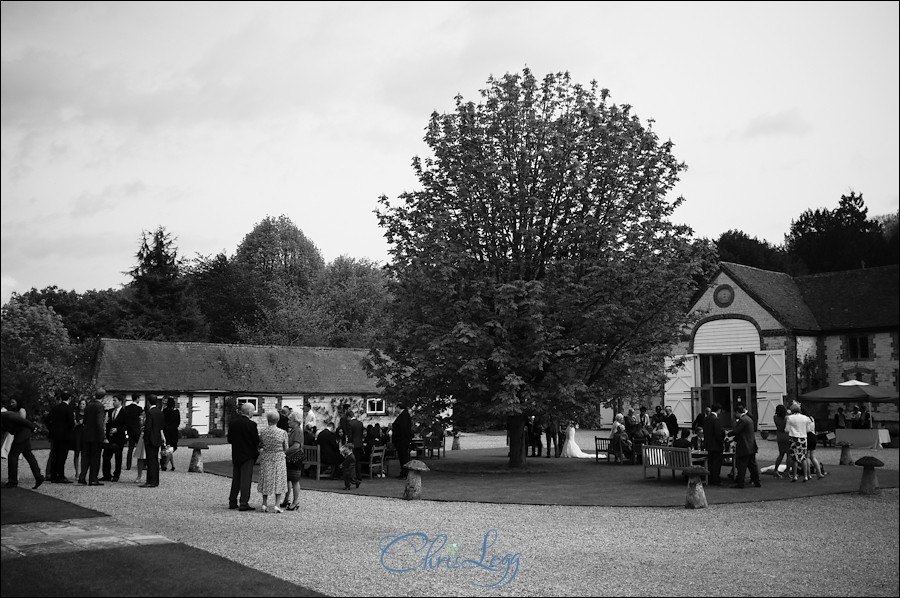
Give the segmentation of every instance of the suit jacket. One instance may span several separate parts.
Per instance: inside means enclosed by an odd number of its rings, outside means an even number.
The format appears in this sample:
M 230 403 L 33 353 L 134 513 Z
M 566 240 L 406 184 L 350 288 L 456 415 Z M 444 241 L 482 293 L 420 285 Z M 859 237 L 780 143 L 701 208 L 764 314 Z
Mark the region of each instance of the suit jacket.
M 363 449 L 364 439 L 364 428 L 362 424 L 355 416 L 349 423 L 351 433 L 349 438 L 355 448 Z
M 255 461 L 259 454 L 259 437 L 257 423 L 244 415 L 238 414 L 230 420 L 227 438 L 232 447 L 232 464 L 239 465 L 249 460 Z
M 142 410 L 140 406 L 132 402 L 125 406 L 122 410 L 124 421 L 124 426 L 129 440 L 135 440 L 140 436 L 141 430 L 141 414 Z
M 755 428 L 753 419 L 745 412 L 737 421 L 734 429 L 735 443 L 735 453 L 738 457 L 757 453 L 758 449 L 755 437 Z
M 126 433 L 124 408 L 120 408 L 118 414 L 113 419 L 115 408 L 107 410 L 106 431 L 106 438 L 111 444 L 115 444 L 119 446 L 124 446 L 126 442 Z M 112 432 L 113 428 L 115 428 L 115 432 Z
M 703 426 L 705 443 L 707 451 L 716 452 L 724 451 L 724 446 L 725 432 L 721 422 L 717 414 L 713 413 L 704 419 Z
M 164 418 L 161 410 L 158 407 L 154 406 L 148 410 L 144 425 L 144 443 L 156 447 L 162 446 L 162 433 L 164 422 Z
M 673 412 L 665 417 L 665 422 L 669 432 L 670 437 L 677 438 L 679 429 L 679 424 L 677 416 Z
M 83 442 L 90 442 L 103 443 L 105 439 L 106 433 L 105 425 L 106 421 L 106 411 L 101 401 L 93 399 L 86 406 L 84 415 L 83 438 Z
M 413 435 L 411 418 L 408 410 L 404 409 L 395 420 L 392 425 L 392 441 L 395 446 L 399 443 L 407 443 L 411 442 Z
M 31 438 L 34 424 L 17 411 L 3 411 L 0 415 L 2 418 L 2 429 L 12 435 L 14 444 L 25 442 Z
M 46 421 L 51 442 L 65 442 L 72 437 L 74 429 L 74 417 L 71 405 L 67 401 L 62 401 L 52 407 Z
M 332 430 L 326 428 L 319 433 L 316 439 L 316 443 L 320 448 L 320 458 L 323 463 L 332 465 L 340 463 L 342 460 L 340 453 L 336 435 Z

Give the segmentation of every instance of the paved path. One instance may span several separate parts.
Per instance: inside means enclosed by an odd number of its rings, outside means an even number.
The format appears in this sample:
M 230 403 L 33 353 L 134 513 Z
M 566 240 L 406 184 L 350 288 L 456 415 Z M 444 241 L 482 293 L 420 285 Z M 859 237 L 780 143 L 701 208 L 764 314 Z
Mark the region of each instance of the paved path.
M 110 517 L 94 518 L 6 525 L 2 526 L 2 537 L 0 537 L 0 561 L 33 555 L 143 545 L 173 543 L 173 541 L 160 535 L 149 533 L 137 527 L 122 525 Z

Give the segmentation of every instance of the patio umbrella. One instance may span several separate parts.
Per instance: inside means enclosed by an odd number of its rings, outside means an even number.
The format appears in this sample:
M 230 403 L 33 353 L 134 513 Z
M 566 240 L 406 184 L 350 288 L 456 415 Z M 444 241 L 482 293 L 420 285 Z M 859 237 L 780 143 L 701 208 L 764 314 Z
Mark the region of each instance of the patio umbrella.
M 896 402 L 900 401 L 900 394 L 893 390 L 871 385 L 863 382 L 852 380 L 813 391 L 800 395 L 799 400 L 812 403 L 831 402 L 846 402 L 857 401 L 877 403 Z

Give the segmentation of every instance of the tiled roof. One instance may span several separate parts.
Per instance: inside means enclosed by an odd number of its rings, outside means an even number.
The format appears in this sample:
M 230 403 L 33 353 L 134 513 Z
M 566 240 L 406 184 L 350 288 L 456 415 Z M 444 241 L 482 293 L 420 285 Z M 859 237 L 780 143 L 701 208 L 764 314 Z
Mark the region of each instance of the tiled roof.
M 848 330 L 899 327 L 900 321 L 900 266 L 888 266 L 803 276 L 795 279 L 799 288 L 822 330 Z
M 785 273 L 764 270 L 731 262 L 721 262 L 720 266 L 732 278 L 752 297 L 771 313 L 780 322 L 788 329 L 811 331 L 818 331 L 820 326 L 793 278 Z
M 900 269 L 897 265 L 812 275 L 793 278 L 784 273 L 768 271 L 729 262 L 721 262 L 720 267 L 788 329 L 813 332 L 820 331 L 896 328 L 900 323 Z
M 364 349 L 216 344 L 183 342 L 167 342 L 109 339 L 102 339 L 96 370 L 96 383 L 110 391 L 184 392 L 209 391 L 255 394 L 368 394 L 379 393 L 375 379 L 368 377 L 361 363 L 368 351 Z

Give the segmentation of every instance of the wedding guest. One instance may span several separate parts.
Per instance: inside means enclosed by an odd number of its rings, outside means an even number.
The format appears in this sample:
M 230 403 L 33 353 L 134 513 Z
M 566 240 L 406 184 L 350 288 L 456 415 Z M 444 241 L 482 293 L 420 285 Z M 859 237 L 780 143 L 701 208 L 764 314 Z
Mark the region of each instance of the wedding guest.
M 85 409 L 83 439 L 84 446 L 83 457 L 83 468 L 77 482 L 82 485 L 100 486 L 104 485 L 99 480 L 102 452 L 102 448 L 105 438 L 106 411 L 102 402 L 106 394 L 104 388 L 100 388 L 95 391 L 93 399 L 88 403 Z
M 174 452 L 178 450 L 179 429 L 181 421 L 181 416 L 176 399 L 169 395 L 166 399 L 166 406 L 163 410 L 163 430 L 166 440 L 166 444 L 172 448 L 172 457 L 169 461 L 172 471 L 175 471 L 174 462 Z
M 807 429 L 807 457 L 809 464 L 810 474 L 815 473 L 818 479 L 822 479 L 826 474 L 824 467 L 816 455 L 817 442 L 818 441 L 815 422 L 814 418 L 805 411 L 805 409 L 801 409 L 801 413 L 807 416 L 808 420 Z
M 78 479 L 82 470 L 82 458 L 84 450 L 84 418 L 87 405 L 87 400 L 84 398 L 79 398 L 73 410 L 74 427 L 73 432 L 73 456 L 75 473 L 74 477 Z
M 288 436 L 286 432 L 278 427 L 279 415 L 278 411 L 267 411 L 266 416 L 268 426 L 260 432 L 260 475 L 258 485 L 258 491 L 262 496 L 262 512 L 268 512 L 268 495 L 275 495 L 273 509 L 275 513 L 281 513 L 282 509 L 279 505 L 283 494 L 287 492 L 287 475 L 285 453 L 288 447 Z
M 238 509 L 242 511 L 254 511 L 255 507 L 249 506 L 249 499 L 251 491 L 253 468 L 258 455 L 260 439 L 256 422 L 251 419 L 254 409 L 252 404 L 243 402 L 238 411 L 230 421 L 227 439 L 232 451 L 232 481 L 229 496 L 229 509 Z M 237 502 L 240 494 L 240 504 Z
M 773 419 L 776 429 L 776 439 L 779 453 L 775 463 L 773 475 L 777 478 L 783 477 L 779 470 L 781 463 L 784 458 L 785 464 L 790 469 L 790 438 L 786 430 L 786 425 L 787 409 L 782 403 L 776 406 Z
M 785 428 L 790 438 L 791 448 L 791 465 L 790 474 L 792 482 L 796 482 L 798 478 L 798 469 L 803 469 L 799 472 L 803 477 L 804 482 L 809 481 L 809 463 L 807 458 L 808 448 L 807 432 L 808 426 L 808 417 L 801 413 L 801 409 L 799 404 L 795 402 L 790 407 L 790 413 L 786 419 L 786 424 Z
M 70 403 L 71 395 L 66 391 L 59 391 L 56 396 L 56 403 L 49 412 L 46 420 L 51 447 L 48 462 L 49 478 L 51 483 L 73 483 L 65 477 L 65 467 L 74 433 L 74 419 L 72 407 Z
M 123 410 L 125 427 L 128 441 L 128 446 L 125 470 L 131 470 L 133 462 L 133 456 L 139 440 L 141 436 L 143 416 L 143 411 L 138 403 L 141 395 L 133 393 L 130 397 L 126 397 L 126 403 Z
M 149 394 L 146 401 L 143 437 L 145 450 L 146 476 L 146 482 L 140 485 L 141 488 L 153 488 L 158 487 L 160 470 L 159 453 L 161 447 L 168 443 L 163 429 L 164 421 L 163 415 L 157 404 L 158 399 L 155 395 Z
M 705 442 L 706 450 L 708 454 L 709 485 L 721 485 L 721 469 L 724 459 L 725 437 L 724 427 L 720 420 L 721 407 L 718 404 L 711 407 L 710 413 L 705 416 L 703 423 L 703 431 Z
M 35 424 L 27 419 L 27 410 L 19 402 L 17 398 L 10 398 L 3 414 L 3 427 L 13 437 L 8 456 L 8 481 L 4 487 L 13 488 L 18 486 L 18 467 L 19 457 L 23 456 L 30 467 L 35 481 L 33 489 L 37 489 L 44 482 L 45 478 L 32 451 L 31 442 L 32 431 L 36 429 Z
M 303 472 L 302 454 L 304 442 L 303 417 L 300 413 L 292 411 L 288 417 L 290 432 L 288 436 L 288 448 L 285 452 L 288 487 L 286 489 L 285 498 L 280 507 L 292 511 L 299 509 L 299 499 L 300 483 Z M 294 500 L 289 500 L 292 495 Z

